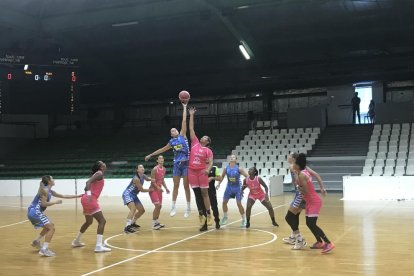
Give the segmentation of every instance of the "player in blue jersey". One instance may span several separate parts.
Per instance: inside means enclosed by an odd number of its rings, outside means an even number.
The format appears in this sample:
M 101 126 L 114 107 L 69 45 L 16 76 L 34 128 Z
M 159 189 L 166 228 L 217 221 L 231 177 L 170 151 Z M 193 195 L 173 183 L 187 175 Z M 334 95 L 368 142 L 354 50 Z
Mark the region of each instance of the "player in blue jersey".
M 173 149 L 174 155 L 173 176 L 173 180 L 174 186 L 172 196 L 172 208 L 169 216 L 174 216 L 176 213 L 176 200 L 178 195 L 178 191 L 181 177 L 183 179 L 185 192 L 187 203 L 187 208 L 184 214 L 186 218 L 190 215 L 191 211 L 190 202 L 191 198 L 188 179 L 188 171 L 189 151 L 189 147 L 187 137 L 186 138 L 187 126 L 186 120 L 187 114 L 187 104 L 182 103 L 183 107 L 182 122 L 181 129 L 180 133 L 176 128 L 171 128 L 171 138 L 167 145 L 146 156 L 144 161 L 148 161 L 152 156 L 158 155 L 170 149 Z
M 227 211 L 228 213 L 228 207 L 227 205 L 230 198 L 235 198 L 236 200 L 239 211 L 242 218 L 241 226 L 244 227 L 246 223 L 246 217 L 244 209 L 241 202 L 242 197 L 241 190 L 241 182 L 240 175 L 247 177 L 247 173 L 241 168 L 237 164 L 237 159 L 236 155 L 230 155 L 229 165 L 224 169 L 222 173 L 221 178 L 216 188 L 219 189 L 221 183 L 226 175 L 228 180 L 226 189 L 223 198 L 223 217 L 220 224 L 223 225 L 227 224 L 228 218 Z
M 143 188 L 144 181 L 151 181 L 151 178 L 145 175 L 145 168 L 141 164 L 136 167 L 136 173 L 132 179 L 130 183 L 124 191 L 122 195 L 123 200 L 125 205 L 129 208 L 130 212 L 128 213 L 126 227 L 125 225 L 124 232 L 127 233 L 134 233 L 140 226 L 136 224 L 137 219 L 138 219 L 146 212 L 141 202 L 138 198 L 138 192 L 149 192 L 152 190 Z
M 62 195 L 52 190 L 52 188 L 55 184 L 54 180 L 51 176 L 47 175 L 42 177 L 39 189 L 35 197 L 31 203 L 28 208 L 27 216 L 30 221 L 35 228 L 43 228 L 39 236 L 33 241 L 31 245 L 36 248 L 40 249 L 39 255 L 47 257 L 55 256 L 55 253 L 49 250 L 48 246 L 51 241 L 55 231 L 54 225 L 48 218 L 44 213 L 47 207 L 57 204 L 61 204 L 63 200 L 50 201 L 52 196 L 60 198 L 70 199 L 80 197 L 83 195 Z M 42 246 L 40 240 L 45 236 L 45 241 Z

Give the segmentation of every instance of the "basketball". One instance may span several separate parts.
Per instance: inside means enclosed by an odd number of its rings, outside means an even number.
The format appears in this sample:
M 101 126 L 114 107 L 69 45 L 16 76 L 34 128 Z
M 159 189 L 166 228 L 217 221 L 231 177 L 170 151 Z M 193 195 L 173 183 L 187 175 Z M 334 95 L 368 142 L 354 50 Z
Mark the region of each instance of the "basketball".
M 190 98 L 190 95 L 188 91 L 183 90 L 183 91 L 180 92 L 178 96 L 179 96 L 179 99 L 182 103 L 187 104 Z

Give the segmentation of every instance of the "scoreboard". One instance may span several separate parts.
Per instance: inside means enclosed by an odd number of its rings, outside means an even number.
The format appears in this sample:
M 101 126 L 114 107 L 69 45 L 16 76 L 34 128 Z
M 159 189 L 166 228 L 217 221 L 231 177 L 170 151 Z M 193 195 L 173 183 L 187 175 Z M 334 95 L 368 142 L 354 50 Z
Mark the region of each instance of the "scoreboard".
M 0 114 L 71 114 L 77 111 L 78 101 L 78 71 L 79 73 L 78 59 L 61 57 L 60 58 L 30 57 L 22 55 L 0 53 Z

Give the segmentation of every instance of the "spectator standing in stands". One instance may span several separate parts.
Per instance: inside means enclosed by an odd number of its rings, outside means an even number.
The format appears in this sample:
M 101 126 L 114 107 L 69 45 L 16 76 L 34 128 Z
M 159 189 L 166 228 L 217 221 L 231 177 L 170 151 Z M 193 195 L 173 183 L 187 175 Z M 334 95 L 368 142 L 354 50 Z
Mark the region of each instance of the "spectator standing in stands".
M 375 106 L 376 106 L 374 101 L 373 98 L 370 102 L 368 109 L 368 115 L 370 119 L 371 124 L 374 124 L 375 122 Z
M 358 116 L 358 120 L 359 124 L 361 123 L 360 120 L 360 104 L 361 100 L 358 96 L 358 92 L 355 92 L 354 96 L 351 100 L 352 109 L 353 111 L 352 113 L 353 119 L 352 123 L 354 124 L 356 123 L 356 119 L 355 116 Z

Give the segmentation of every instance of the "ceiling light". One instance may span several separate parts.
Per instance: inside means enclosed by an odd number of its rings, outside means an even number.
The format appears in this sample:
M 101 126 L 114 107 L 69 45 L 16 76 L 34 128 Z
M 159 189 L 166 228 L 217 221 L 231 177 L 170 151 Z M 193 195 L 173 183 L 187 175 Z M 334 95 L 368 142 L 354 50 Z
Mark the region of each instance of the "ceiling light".
M 238 6 L 237 9 L 245 9 L 250 7 L 248 5 L 244 5 L 242 6 Z
M 132 22 L 128 22 L 116 23 L 112 24 L 112 27 L 123 27 L 127 26 L 136 25 L 138 24 L 138 21 L 130 21 Z
M 27 64 L 25 64 L 24 67 L 24 71 L 27 71 L 29 69 L 29 65 Z
M 250 58 L 251 58 L 246 49 L 244 46 L 245 45 L 240 44 L 239 47 L 240 50 L 246 60 L 250 60 Z

